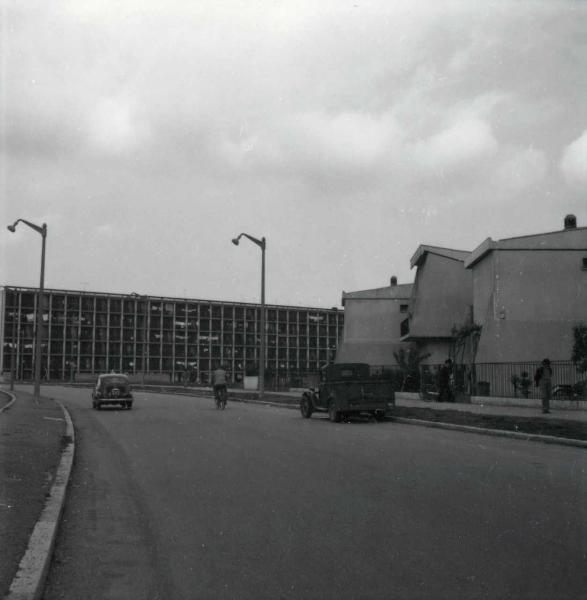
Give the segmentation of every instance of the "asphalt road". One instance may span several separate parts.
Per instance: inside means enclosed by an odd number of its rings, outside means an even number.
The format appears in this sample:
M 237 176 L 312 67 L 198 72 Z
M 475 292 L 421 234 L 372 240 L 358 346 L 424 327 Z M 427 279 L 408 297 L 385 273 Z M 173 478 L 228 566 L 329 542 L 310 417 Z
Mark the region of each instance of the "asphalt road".
M 353 599 L 501 598 L 524 599 L 587 598 L 587 453 L 580 449 L 373 421 L 333 424 L 320 415 L 305 421 L 297 411 L 251 404 L 230 403 L 225 412 L 215 410 L 212 399 L 137 394 L 133 410 L 92 410 L 88 391 L 57 388 L 53 392 L 69 410 L 76 427 L 77 454 L 68 499 L 44 600 L 61 598 L 108 599 Z

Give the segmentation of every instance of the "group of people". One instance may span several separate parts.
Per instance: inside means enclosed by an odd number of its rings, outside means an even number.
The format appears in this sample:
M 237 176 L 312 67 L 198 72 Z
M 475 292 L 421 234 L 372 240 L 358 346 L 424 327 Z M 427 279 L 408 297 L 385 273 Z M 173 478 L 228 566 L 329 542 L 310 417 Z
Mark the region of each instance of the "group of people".
M 542 362 L 541 366 L 536 370 L 534 377 L 535 386 L 539 388 L 542 402 L 542 413 L 547 414 L 550 412 L 550 402 L 552 394 L 552 367 L 549 359 L 545 358 Z M 454 402 L 453 381 L 453 364 L 451 359 L 447 359 L 444 364 L 440 367 L 438 374 L 438 402 Z

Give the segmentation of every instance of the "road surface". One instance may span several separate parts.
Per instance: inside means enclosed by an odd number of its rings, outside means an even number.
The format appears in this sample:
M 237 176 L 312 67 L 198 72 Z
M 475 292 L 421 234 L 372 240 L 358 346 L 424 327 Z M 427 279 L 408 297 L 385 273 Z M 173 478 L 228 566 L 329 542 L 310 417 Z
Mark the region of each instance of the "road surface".
M 132 412 L 115 409 L 92 411 L 89 390 L 53 388 L 51 392 L 67 406 L 76 427 L 76 459 L 63 520 L 44 598 L 125 599 L 388 599 L 587 598 L 587 453 L 581 449 L 368 420 L 334 424 L 321 415 L 305 421 L 296 410 L 230 402 L 225 412 L 216 410 L 212 399 L 137 393 Z

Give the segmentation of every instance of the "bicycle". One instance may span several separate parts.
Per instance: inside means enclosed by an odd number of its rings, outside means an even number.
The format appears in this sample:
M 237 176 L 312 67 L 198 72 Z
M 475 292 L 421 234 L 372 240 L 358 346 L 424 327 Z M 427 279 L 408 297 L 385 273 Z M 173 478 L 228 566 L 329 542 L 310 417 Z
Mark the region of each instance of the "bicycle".
M 227 391 L 226 386 L 218 386 L 214 391 L 216 408 L 223 411 L 226 407 L 227 401 Z

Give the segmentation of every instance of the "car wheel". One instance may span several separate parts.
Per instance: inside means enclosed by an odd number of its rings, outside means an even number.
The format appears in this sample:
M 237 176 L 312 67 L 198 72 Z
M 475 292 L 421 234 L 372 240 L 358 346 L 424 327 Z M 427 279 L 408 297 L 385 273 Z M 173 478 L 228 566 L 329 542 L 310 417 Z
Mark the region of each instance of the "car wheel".
M 129 402 L 126 402 L 126 408 L 127 410 L 131 410 L 132 408 L 133 403 L 131 401 L 127 401 Z
M 381 422 L 385 420 L 386 415 L 384 411 L 376 411 L 373 415 L 376 421 Z
M 101 410 L 101 404 L 98 400 L 96 403 L 95 401 L 95 409 L 97 410 Z
M 304 395 L 300 402 L 300 410 L 303 418 L 310 418 L 312 414 L 313 410 L 312 404 L 310 398 Z
M 341 418 L 341 414 L 340 413 L 336 408 L 336 407 L 333 401 L 329 404 L 328 411 L 329 417 L 331 422 L 335 422 L 336 423 L 340 422 Z

